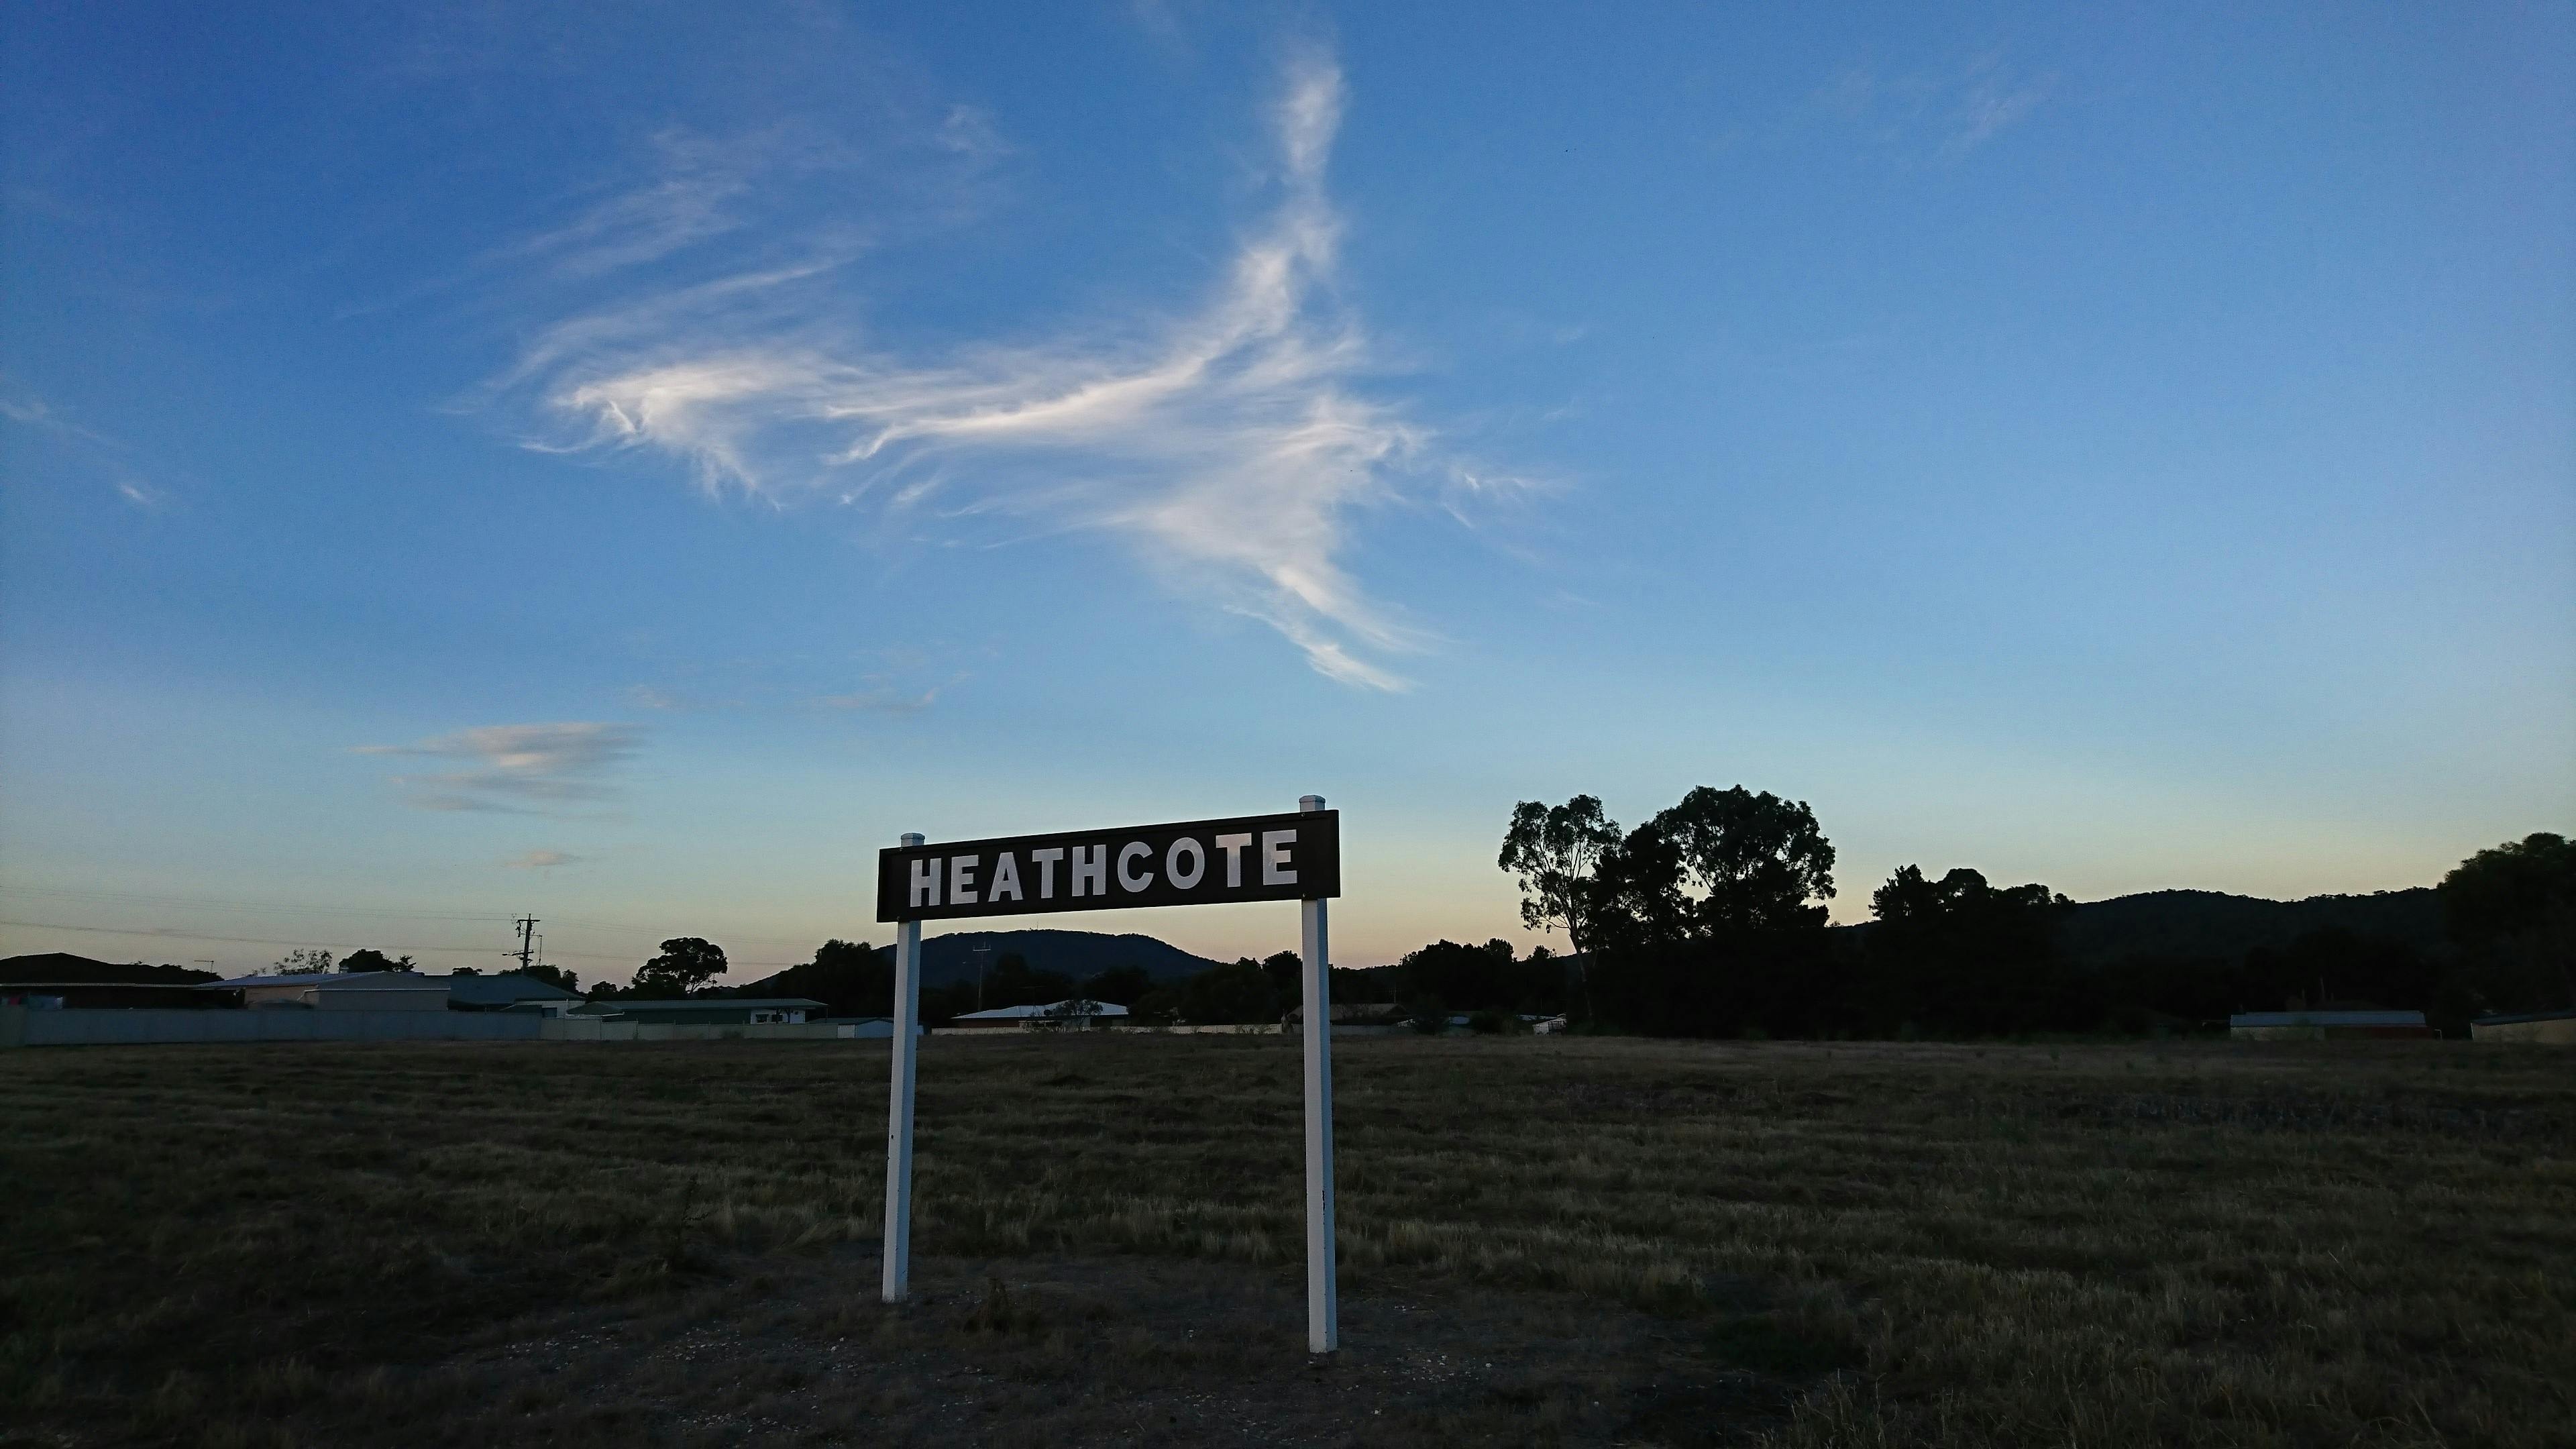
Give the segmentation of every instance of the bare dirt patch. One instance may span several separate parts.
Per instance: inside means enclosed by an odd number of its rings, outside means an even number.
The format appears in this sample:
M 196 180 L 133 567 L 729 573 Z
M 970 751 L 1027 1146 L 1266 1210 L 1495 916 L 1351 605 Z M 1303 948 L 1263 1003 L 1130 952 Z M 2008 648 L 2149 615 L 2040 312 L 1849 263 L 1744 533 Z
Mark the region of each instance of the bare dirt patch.
M 1784 1424 L 1795 1393 L 1814 1377 L 1813 1346 L 1794 1345 L 1763 1368 L 1728 1365 L 1707 1323 L 1611 1307 L 1572 1296 L 1437 1287 L 1345 1299 L 1346 1351 L 1325 1360 L 1305 1354 L 1299 1285 L 1274 1271 L 1136 1259 L 934 1259 L 916 1263 L 917 1300 L 892 1310 L 877 1302 L 874 1255 L 849 1254 L 780 1274 L 743 1260 L 645 1310 L 597 1308 L 525 1325 L 420 1376 L 414 1392 L 477 1407 L 451 1426 L 458 1436 L 673 1443 L 1314 1444 L 1706 1442 Z M 1767 1342 L 1763 1304 L 1747 1303 L 1738 1332 L 1749 1345 Z

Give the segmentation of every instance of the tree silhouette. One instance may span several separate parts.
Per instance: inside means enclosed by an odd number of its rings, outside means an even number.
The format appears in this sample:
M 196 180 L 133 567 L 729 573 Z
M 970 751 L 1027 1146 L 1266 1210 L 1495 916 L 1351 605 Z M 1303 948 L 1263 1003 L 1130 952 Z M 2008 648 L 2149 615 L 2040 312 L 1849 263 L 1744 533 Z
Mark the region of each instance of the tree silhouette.
M 1692 912 L 1683 892 L 1686 867 L 1677 842 L 1651 821 L 1641 825 L 1601 853 L 1583 890 L 1587 950 L 1629 954 L 1666 948 L 1692 937 Z
M 1260 965 L 1245 959 L 1204 970 L 1183 983 L 1174 998 L 1179 1018 L 1192 1024 L 1240 1024 L 1278 1021 L 1282 1011 L 1280 997 Z
M 1702 935 L 1726 936 L 1821 928 L 1829 918 L 1825 902 L 1835 894 L 1832 876 L 1835 854 L 1808 805 L 1737 786 L 1724 791 L 1697 786 L 1651 822 L 1677 852 L 1690 884 L 1701 893 L 1693 908 Z
M 2540 1007 L 2548 996 L 2576 1006 L 2576 844 L 2552 833 L 2535 833 L 2522 840 L 2479 851 L 2443 877 L 2439 891 L 2450 936 L 2480 960 L 2480 993 L 2493 1006 L 2508 1010 Z
M 661 953 L 646 963 L 636 974 L 626 995 L 656 999 L 676 999 L 685 997 L 723 974 L 728 965 L 722 948 L 701 938 L 672 938 L 661 943 Z
M 1869 1007 L 1889 1025 L 1909 1025 L 1947 1034 L 1991 1034 L 2091 1027 L 2100 1009 L 2056 948 L 2056 921 L 2070 903 L 2041 884 L 1996 889 L 1975 869 L 1952 869 L 1935 883 L 1907 864 L 1872 894 L 1875 923 L 1867 941 L 1874 973 Z
M 1554 808 L 1532 800 L 1516 804 L 1498 859 L 1499 868 L 1517 875 L 1523 896 L 1521 913 L 1525 926 L 1534 931 L 1563 930 L 1577 953 L 1591 948 L 1592 877 L 1598 862 L 1620 842 L 1619 825 L 1605 817 L 1599 798 L 1581 794 Z

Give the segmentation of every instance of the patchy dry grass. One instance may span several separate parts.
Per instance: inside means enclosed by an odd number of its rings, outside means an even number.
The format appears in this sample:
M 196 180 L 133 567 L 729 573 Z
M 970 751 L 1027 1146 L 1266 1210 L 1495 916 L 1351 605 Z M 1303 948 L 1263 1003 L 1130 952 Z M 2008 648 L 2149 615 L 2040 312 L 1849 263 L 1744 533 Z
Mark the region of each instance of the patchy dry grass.
M 2564 1055 L 2429 1044 L 1992 1047 L 1681 1044 L 1604 1039 L 1363 1040 L 1337 1044 L 1346 1353 L 1313 1366 L 1301 1354 L 1296 1043 L 1269 1037 L 934 1039 L 923 1052 L 917 1222 L 923 1302 L 896 1312 L 873 1303 L 885 1078 L 882 1046 L 758 1044 L 53 1049 L 0 1056 L 0 1442 L 254 1444 L 588 1442 L 1386 1443 L 2564 1444 L 2576 1419 L 2576 1062 Z

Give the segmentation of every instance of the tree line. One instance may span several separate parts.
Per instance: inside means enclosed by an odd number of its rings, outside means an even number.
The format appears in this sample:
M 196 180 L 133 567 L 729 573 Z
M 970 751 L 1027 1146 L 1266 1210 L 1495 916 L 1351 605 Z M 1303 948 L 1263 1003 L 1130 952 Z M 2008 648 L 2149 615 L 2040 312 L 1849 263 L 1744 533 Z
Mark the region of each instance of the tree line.
M 1663 1035 L 1803 1037 L 1984 1037 L 2042 1033 L 2186 1031 L 2214 1026 L 2232 1012 L 2337 1005 L 2415 1009 L 2456 1035 L 2472 1015 L 2576 1005 L 2576 844 L 2544 833 L 2477 853 L 2446 875 L 2438 889 L 2445 935 L 2430 943 L 2334 927 L 2229 954 L 2138 951 L 2079 962 L 2061 939 L 2073 902 L 2043 884 L 1997 885 L 1973 868 L 1900 867 L 1872 891 L 1866 925 L 1831 928 L 1835 851 L 1808 804 L 1740 787 L 1695 789 L 1633 829 L 1620 827 L 1594 795 L 1514 807 L 1497 863 L 1519 881 L 1523 925 L 1568 938 L 1572 954 L 1436 940 L 1388 966 L 1331 971 L 1331 1000 L 1436 1031 L 1463 1014 L 1479 1030 L 1517 1030 L 1528 1018 L 1564 1015 L 1579 1027 Z M 1298 953 L 1282 952 L 1160 982 L 1134 964 L 1076 979 L 1005 952 L 983 978 L 923 988 L 922 1020 L 937 1026 L 979 1009 L 1086 999 L 1126 1006 L 1140 1023 L 1241 1024 L 1279 1022 L 1302 1003 Z M 831 939 L 810 960 L 738 992 L 819 999 L 831 1015 L 890 1016 L 894 967 L 873 944 Z M 593 999 L 679 997 L 711 991 L 727 969 L 722 947 L 690 936 L 668 940 L 626 988 L 593 985 Z
M 1497 863 L 1519 880 L 1525 926 L 1566 934 L 1581 962 L 1570 1004 L 1584 1018 L 1615 1029 L 1679 1035 L 1944 1036 L 2191 1029 L 2238 1011 L 2344 1004 L 2423 1010 L 2434 1023 L 2456 1031 L 2473 1015 L 2576 1005 L 2576 846 L 2551 833 L 2481 851 L 2449 873 L 2438 887 L 2448 938 L 2432 946 L 2324 929 L 2234 958 L 2133 956 L 2094 970 L 2078 965 L 2062 947 L 2059 928 L 2073 903 L 2040 883 L 2000 887 L 1970 867 L 1932 874 L 1907 864 L 1871 893 L 1871 922 L 1856 931 L 1829 930 L 1835 853 L 1808 804 L 1737 788 L 1698 787 L 1636 828 L 1623 830 L 1592 795 L 1515 806 Z
M 378 972 L 416 972 L 421 968 L 409 953 L 394 958 L 375 948 L 359 948 L 340 958 L 328 949 L 296 948 L 273 963 L 270 971 L 278 975 L 351 974 Z M 522 974 L 572 992 L 579 992 L 578 978 L 568 970 L 540 962 L 514 969 L 513 974 Z M 472 976 L 483 974 L 473 967 L 457 967 L 451 975 Z M 614 994 L 615 987 L 594 987 L 594 996 L 603 990 Z M 717 975 L 722 973 L 721 951 L 717 952 Z M 664 942 L 666 955 L 673 942 Z

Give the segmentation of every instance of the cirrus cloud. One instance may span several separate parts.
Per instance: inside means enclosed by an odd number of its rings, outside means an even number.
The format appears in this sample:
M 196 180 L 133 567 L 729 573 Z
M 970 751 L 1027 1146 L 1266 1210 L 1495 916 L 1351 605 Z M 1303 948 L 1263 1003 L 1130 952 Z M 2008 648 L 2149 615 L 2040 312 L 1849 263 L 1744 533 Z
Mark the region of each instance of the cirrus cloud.
M 1006 519 L 1021 533 L 1101 532 L 1124 540 L 1166 584 L 1277 629 L 1323 674 L 1347 684 L 1402 688 L 1386 657 L 1422 647 L 1424 637 L 1370 598 L 1342 564 L 1356 512 L 1397 498 L 1411 480 L 1458 477 L 1457 460 L 1433 458 L 1435 434 L 1359 387 L 1376 362 L 1364 328 L 1334 294 L 1343 224 L 1325 189 L 1325 171 L 1346 101 L 1342 73 L 1328 57 L 1310 51 L 1293 60 L 1272 111 L 1271 203 L 1200 304 L 1175 316 L 1111 324 L 1046 340 L 962 345 L 932 358 L 895 357 L 864 344 L 816 281 L 853 258 L 820 237 L 795 261 L 772 245 L 754 265 L 570 317 L 538 332 L 497 387 L 524 392 L 564 430 L 530 445 L 562 451 L 648 451 L 686 462 L 702 485 L 781 501 L 799 495 L 873 504 L 913 522 Z M 655 220 L 636 248 L 726 232 L 731 188 L 694 173 L 691 188 L 641 191 L 633 214 Z M 614 205 L 586 217 L 583 245 L 616 249 Z M 969 130 L 979 155 L 1003 149 L 981 116 Z M 675 220 L 653 206 L 677 193 L 691 206 Z

